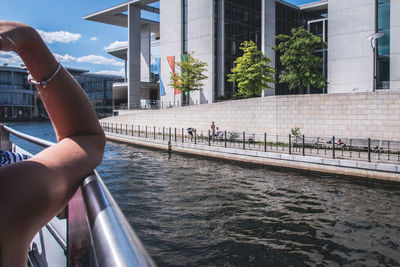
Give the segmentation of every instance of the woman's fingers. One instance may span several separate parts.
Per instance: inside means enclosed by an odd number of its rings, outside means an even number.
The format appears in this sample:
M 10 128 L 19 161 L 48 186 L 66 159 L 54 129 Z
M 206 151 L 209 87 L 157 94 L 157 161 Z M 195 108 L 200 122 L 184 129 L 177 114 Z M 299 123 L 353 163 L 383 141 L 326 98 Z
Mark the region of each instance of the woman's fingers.
M 5 52 L 12 51 L 16 51 L 17 49 L 15 42 L 9 36 L 4 33 L 0 34 L 0 50 L 3 51 L 7 51 Z
M 33 36 L 33 29 L 27 25 L 21 23 L 5 21 L 0 21 L 0 51 L 12 51 L 18 53 L 23 46 L 28 43 Z

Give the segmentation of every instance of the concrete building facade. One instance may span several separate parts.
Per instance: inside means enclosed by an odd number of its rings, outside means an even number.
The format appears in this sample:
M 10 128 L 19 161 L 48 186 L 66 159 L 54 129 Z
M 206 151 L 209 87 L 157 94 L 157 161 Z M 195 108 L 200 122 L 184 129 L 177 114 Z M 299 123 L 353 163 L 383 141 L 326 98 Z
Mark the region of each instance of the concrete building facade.
M 159 40 L 159 56 L 161 60 L 161 71 L 160 76 L 167 94 L 157 96 L 163 107 L 183 105 L 181 103 L 200 104 L 231 99 L 235 92 L 235 85 L 227 82 L 227 75 L 234 64 L 234 60 L 240 55 L 239 44 L 246 40 L 253 40 L 267 56 L 272 58 L 272 66 L 279 72 L 282 67 L 278 56 L 272 49 L 277 34 L 288 33 L 294 27 L 303 26 L 315 34 L 321 36 L 328 44 L 327 49 L 315 52 L 323 58 L 321 69 L 328 81 L 328 88 L 307 88 L 307 91 L 289 90 L 285 84 L 276 84 L 272 89 L 263 91 L 263 96 L 275 95 L 372 92 L 381 90 L 400 91 L 400 46 L 398 45 L 400 37 L 400 18 L 395 15 L 400 9 L 400 1 L 388 0 L 322 0 L 300 6 L 295 6 L 281 0 L 250 0 L 246 1 L 228 0 L 204 0 L 200 1 L 188 0 L 132 0 L 114 7 L 88 15 L 84 19 L 121 26 L 128 27 L 128 43 L 126 48 L 127 72 L 126 100 L 129 108 L 137 107 L 145 94 L 143 82 L 149 82 L 149 51 L 152 41 Z M 167 57 L 174 57 L 176 61 L 181 61 L 181 56 L 190 52 L 195 52 L 194 56 L 208 65 L 203 90 L 191 93 L 189 97 L 174 93 L 173 85 L 169 87 L 171 70 Z M 160 14 L 159 22 L 151 21 L 141 18 L 140 9 Z M 149 5 L 159 1 L 159 9 Z M 152 88 L 159 86 L 153 82 Z

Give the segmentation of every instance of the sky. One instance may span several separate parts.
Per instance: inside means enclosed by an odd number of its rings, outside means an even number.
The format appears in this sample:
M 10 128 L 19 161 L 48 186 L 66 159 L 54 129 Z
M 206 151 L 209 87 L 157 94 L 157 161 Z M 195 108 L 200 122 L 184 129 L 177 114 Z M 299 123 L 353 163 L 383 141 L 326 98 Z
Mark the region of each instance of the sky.
M 127 40 L 127 28 L 120 27 L 91 21 L 84 20 L 82 17 L 125 2 L 125 0 L 98 0 L 94 1 L 70 0 L 0 0 L 0 20 L 18 21 L 32 26 L 37 29 L 51 50 L 64 66 L 88 70 L 92 73 L 107 74 L 124 76 L 124 61 L 110 55 L 106 52 L 106 48 Z M 7 63 L 11 66 L 19 66 L 22 62 L 16 54 L 0 52 L 0 65 Z M 311 2 L 315 2 L 315 0 L 287 0 L 287 2 L 298 5 Z M 142 14 L 143 17 L 148 18 L 147 14 Z

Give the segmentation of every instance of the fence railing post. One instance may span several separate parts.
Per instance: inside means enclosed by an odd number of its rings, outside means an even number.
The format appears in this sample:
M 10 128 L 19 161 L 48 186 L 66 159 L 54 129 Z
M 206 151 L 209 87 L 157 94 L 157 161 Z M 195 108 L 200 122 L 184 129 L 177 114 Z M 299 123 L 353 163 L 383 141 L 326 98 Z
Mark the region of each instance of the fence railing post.
M 194 130 L 195 144 L 197 144 L 197 130 Z
M 368 138 L 368 162 L 371 162 L 371 140 L 372 139 Z
M 120 134 L 123 134 L 123 124 L 121 122 L 120 127 Z
M 182 128 L 182 143 L 184 143 L 184 128 Z
M 245 132 L 243 132 L 243 150 L 245 150 Z
M 175 126 L 174 131 L 174 141 L 177 142 L 177 130 Z
M 164 141 L 165 139 L 165 127 L 163 127 L 162 137 Z
M 171 141 L 171 127 L 169 127 L 169 141 Z
M 208 130 L 208 145 L 210 146 L 211 145 L 211 141 L 210 130 Z
M 305 136 L 303 133 L 302 140 L 302 155 L 305 156 Z
M 147 124 L 145 127 L 145 136 L 147 139 L 148 134 L 147 136 Z
M 126 123 L 125 128 L 125 134 L 128 135 L 128 127 Z
M 156 139 L 156 127 L 154 125 L 154 132 L 153 130 L 154 139 Z
M 134 133 L 134 126 L 132 123 L 131 128 L 131 134 L 133 137 Z
M 291 134 L 289 134 L 289 154 L 291 154 Z
M 140 137 L 140 125 L 138 125 L 138 137 Z
M 114 132 L 113 127 L 113 123 L 111 123 L 111 132 L 113 133 Z
M 335 136 L 333 136 L 332 139 L 332 149 L 333 147 L 332 154 L 334 160 L 335 158 Z
M 268 151 L 267 150 L 267 135 L 268 134 L 264 133 L 264 152 Z
M 227 134 L 225 130 L 224 133 L 224 147 L 227 148 L 227 138 L 226 134 Z

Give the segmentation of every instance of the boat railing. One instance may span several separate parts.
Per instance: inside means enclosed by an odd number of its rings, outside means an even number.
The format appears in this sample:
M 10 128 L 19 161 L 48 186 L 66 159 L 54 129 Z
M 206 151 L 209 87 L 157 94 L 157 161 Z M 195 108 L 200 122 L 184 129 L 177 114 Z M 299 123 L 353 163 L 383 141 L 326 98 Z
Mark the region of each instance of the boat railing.
M 66 257 L 67 266 L 155 266 L 153 261 L 136 235 L 96 171 L 93 171 L 93 173 L 84 179 L 82 184 L 68 204 L 67 209 L 56 217 L 67 219 L 67 240 L 65 241 L 57 232 L 50 223 L 46 226 L 50 233 L 63 250 Z M 0 125 L 0 144 L 2 149 L 14 150 L 15 145 L 11 143 L 9 136 L 12 135 L 43 147 L 54 145 L 54 143 L 47 141 L 22 133 L 4 125 Z

